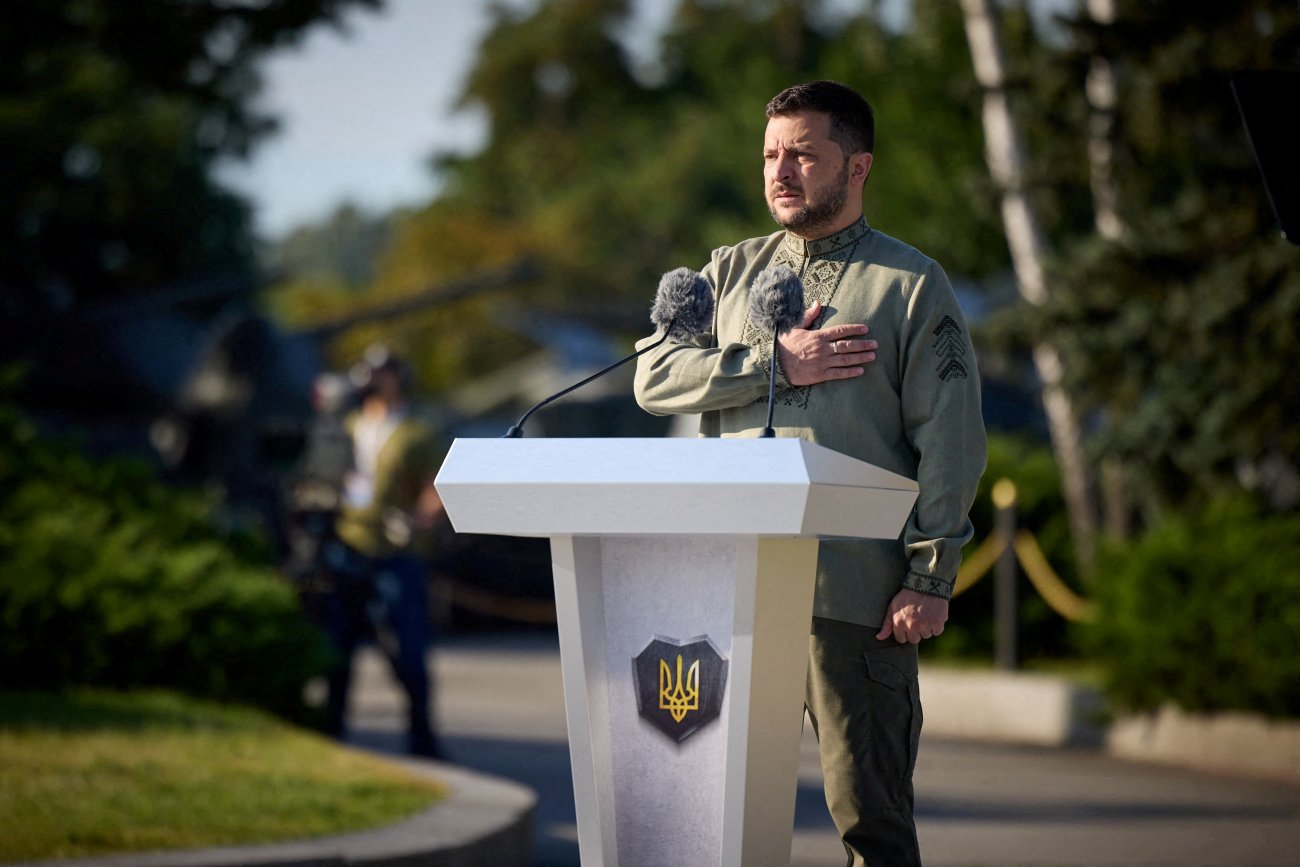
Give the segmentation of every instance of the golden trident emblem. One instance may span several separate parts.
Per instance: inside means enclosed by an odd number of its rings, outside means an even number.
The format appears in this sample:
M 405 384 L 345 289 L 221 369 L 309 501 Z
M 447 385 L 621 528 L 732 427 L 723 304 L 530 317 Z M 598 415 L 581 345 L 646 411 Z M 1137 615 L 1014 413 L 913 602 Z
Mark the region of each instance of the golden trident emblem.
M 690 710 L 699 710 L 699 674 L 700 660 L 695 660 L 688 669 L 685 682 L 682 677 L 683 657 L 678 653 L 676 661 L 676 683 L 673 682 L 673 674 L 666 660 L 660 659 L 659 674 L 659 709 L 669 711 L 674 721 L 680 724 Z

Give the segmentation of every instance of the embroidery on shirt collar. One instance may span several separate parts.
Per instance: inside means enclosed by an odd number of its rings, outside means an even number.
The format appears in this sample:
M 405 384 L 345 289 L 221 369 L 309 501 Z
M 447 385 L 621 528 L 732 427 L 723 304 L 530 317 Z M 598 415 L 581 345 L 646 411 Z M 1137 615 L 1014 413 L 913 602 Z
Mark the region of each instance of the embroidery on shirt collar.
M 854 245 L 871 230 L 864 216 L 860 216 L 853 224 L 827 237 L 813 240 L 805 240 L 787 232 L 783 240 L 783 248 L 789 248 L 791 253 L 801 258 L 810 258 L 828 255 Z

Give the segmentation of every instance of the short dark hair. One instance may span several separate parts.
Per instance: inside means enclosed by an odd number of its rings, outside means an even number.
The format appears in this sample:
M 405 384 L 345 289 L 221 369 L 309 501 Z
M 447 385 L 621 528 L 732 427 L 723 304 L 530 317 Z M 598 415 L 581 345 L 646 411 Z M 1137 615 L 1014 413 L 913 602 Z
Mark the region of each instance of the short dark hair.
M 790 87 L 773 97 L 766 106 L 766 115 L 769 119 L 775 116 L 785 116 L 808 110 L 818 111 L 830 115 L 830 139 L 839 145 L 846 156 L 859 152 L 874 152 L 874 115 L 870 104 L 854 89 L 835 81 L 820 80 Z
M 353 365 L 348 377 L 362 399 L 374 392 L 376 379 L 382 372 L 392 372 L 396 377 L 400 389 L 404 395 L 410 393 L 412 376 L 409 365 L 385 344 L 373 344 L 365 350 L 362 360 Z

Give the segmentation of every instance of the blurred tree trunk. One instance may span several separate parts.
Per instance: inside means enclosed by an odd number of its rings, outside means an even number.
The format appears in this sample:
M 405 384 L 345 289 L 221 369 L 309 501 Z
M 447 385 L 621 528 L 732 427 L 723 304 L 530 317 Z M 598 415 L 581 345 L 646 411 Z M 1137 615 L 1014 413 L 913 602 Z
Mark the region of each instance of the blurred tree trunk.
M 1039 215 L 1027 192 L 1025 145 L 1009 99 L 1006 68 L 999 24 L 994 0 L 961 0 L 975 75 L 983 93 L 982 117 L 986 143 L 986 158 L 991 176 L 1001 191 L 1002 217 L 1021 298 L 1035 306 L 1043 306 L 1050 296 L 1044 270 L 1049 250 Z M 1064 364 L 1060 350 L 1048 339 L 1040 337 L 1033 349 L 1033 358 L 1042 386 L 1042 399 L 1061 476 L 1063 490 L 1080 573 L 1090 575 L 1097 525 L 1093 478 L 1086 459 L 1083 436 L 1075 406 L 1063 384 Z
M 1127 231 L 1119 210 L 1119 192 L 1114 163 L 1116 114 L 1118 106 L 1118 91 L 1115 61 L 1104 51 L 1098 49 L 1090 59 L 1085 88 L 1089 110 L 1088 149 L 1090 183 L 1093 200 L 1095 228 L 1099 236 L 1107 241 L 1120 241 Z M 1116 0 L 1086 0 L 1086 15 L 1098 29 L 1113 25 L 1116 18 Z
M 1101 239 L 1113 243 L 1121 242 L 1128 232 L 1120 211 L 1119 188 L 1115 166 L 1115 131 L 1118 97 L 1116 61 L 1104 50 L 1096 50 L 1090 59 L 1085 85 L 1089 114 L 1087 150 L 1095 229 Z M 1101 499 L 1102 525 L 1108 535 L 1123 539 L 1129 535 L 1131 510 L 1124 470 L 1118 458 L 1107 455 L 1101 462 Z M 1116 18 L 1116 0 L 1084 0 L 1085 14 L 1097 30 L 1113 25 Z

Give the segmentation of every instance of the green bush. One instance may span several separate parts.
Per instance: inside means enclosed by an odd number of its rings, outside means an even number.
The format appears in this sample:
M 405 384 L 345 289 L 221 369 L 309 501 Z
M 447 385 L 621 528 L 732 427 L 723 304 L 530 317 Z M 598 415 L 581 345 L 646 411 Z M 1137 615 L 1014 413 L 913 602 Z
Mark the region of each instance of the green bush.
M 1220 498 L 1198 513 L 1171 514 L 1134 542 L 1103 546 L 1093 587 L 1099 607 L 1099 620 L 1079 630 L 1084 648 L 1104 666 L 1109 695 L 1121 706 L 1144 711 L 1170 701 L 1190 711 L 1247 710 L 1278 716 L 1300 717 L 1300 515 L 1267 515 L 1243 495 Z
M 56 689 L 79 684 L 118 688 L 167 687 L 206 697 L 255 704 L 293 718 L 303 718 L 302 685 L 329 665 L 329 649 L 321 633 L 303 617 L 294 589 L 276 575 L 263 548 L 252 539 L 224 536 L 213 528 L 210 504 L 199 494 L 171 489 L 155 481 L 148 467 L 121 460 L 93 461 L 66 445 L 42 440 L 33 426 L 14 409 L 0 406 L 0 688 Z

